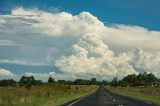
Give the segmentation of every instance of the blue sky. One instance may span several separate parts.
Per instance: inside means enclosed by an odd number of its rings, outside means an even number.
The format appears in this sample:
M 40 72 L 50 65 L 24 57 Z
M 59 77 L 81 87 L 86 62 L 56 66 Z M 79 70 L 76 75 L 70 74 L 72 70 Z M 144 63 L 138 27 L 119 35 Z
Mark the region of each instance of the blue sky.
M 56 79 L 64 79 L 87 78 L 95 77 L 99 79 L 110 79 L 116 76 L 121 77 L 129 74 L 143 72 L 152 72 L 160 78 L 160 60 L 160 20 L 160 0 L 81 0 L 77 1 L 73 0 L 6 0 L 0 0 L 0 79 L 5 78 L 10 78 L 19 79 L 19 76 L 26 75 L 32 75 L 41 80 L 47 80 L 48 76 L 52 76 Z
M 111 23 L 128 24 L 141 26 L 153 30 L 160 30 L 160 20 L 159 22 L 160 16 L 160 11 L 159 13 L 160 7 L 160 1 L 158 0 L 111 0 L 83 0 L 77 1 L 73 0 L 67 1 L 69 0 L 11 0 L 13 1 L 7 0 L 0 0 L 0 13 L 6 13 L 10 12 L 10 10 L 16 7 L 20 7 L 22 6 L 28 8 L 38 8 L 42 10 L 49 11 L 53 11 L 54 8 L 58 8 L 61 11 L 65 11 L 74 14 L 78 14 L 82 11 L 87 11 L 94 15 L 98 17 L 101 21 Z

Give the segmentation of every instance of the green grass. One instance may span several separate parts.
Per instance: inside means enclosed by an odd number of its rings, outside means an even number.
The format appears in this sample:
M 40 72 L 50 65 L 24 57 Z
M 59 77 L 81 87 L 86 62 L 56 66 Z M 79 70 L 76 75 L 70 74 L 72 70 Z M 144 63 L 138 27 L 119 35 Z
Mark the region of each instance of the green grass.
M 53 85 L 45 84 L 43 85 L 30 88 L 32 89 L 27 89 L 23 87 L 8 87 L 0 88 L 0 106 L 58 106 L 66 103 L 70 101 L 74 100 L 90 93 L 94 92 L 98 87 L 93 85 L 78 85 L 78 89 L 76 89 L 76 85 L 72 85 L 70 90 L 68 87 L 68 85 L 55 84 Z
M 146 101 L 155 103 L 156 104 L 160 104 L 160 88 L 152 87 L 115 87 L 107 86 L 106 88 L 112 92 L 115 93 L 125 96 L 132 97 L 137 99 Z

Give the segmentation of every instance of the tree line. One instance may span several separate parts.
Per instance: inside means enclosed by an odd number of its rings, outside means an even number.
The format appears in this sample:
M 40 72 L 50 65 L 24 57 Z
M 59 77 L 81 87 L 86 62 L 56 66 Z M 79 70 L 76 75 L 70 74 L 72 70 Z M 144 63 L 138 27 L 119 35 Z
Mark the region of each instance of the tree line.
M 76 79 L 75 81 L 71 81 L 61 80 L 55 81 L 54 78 L 50 77 L 48 78 L 48 82 L 42 82 L 41 80 L 37 80 L 33 77 L 35 76 L 22 76 L 18 82 L 12 79 L 4 79 L 0 81 L 0 87 L 11 86 L 26 86 L 24 87 L 29 88 L 33 86 L 36 86 L 48 83 L 49 84 L 61 84 L 76 85 L 95 85 L 99 83 L 97 82 L 101 83 L 95 79 L 97 78 L 93 78 L 89 80 L 81 79 Z
M 34 80 L 36 79 L 32 76 L 22 76 L 18 82 L 12 79 L 5 79 L 0 81 L 0 87 L 9 86 L 25 86 L 27 88 L 31 88 L 29 87 L 40 85 L 45 83 L 52 84 L 60 84 L 77 85 L 110 85 L 115 87 L 118 86 L 126 87 L 127 86 L 158 86 L 160 85 L 160 79 L 159 79 L 152 73 L 146 73 L 146 72 L 142 74 L 140 72 L 138 75 L 134 74 L 129 75 L 122 78 L 123 79 L 118 79 L 117 77 L 113 78 L 114 79 L 110 81 L 106 80 L 99 81 L 98 82 L 96 78 L 91 78 L 90 80 L 82 79 L 77 79 L 73 81 L 60 80 L 56 81 L 55 82 L 54 78 L 50 77 L 48 78 L 48 82 L 43 82 L 40 80 Z
M 144 87 L 149 86 L 160 86 L 160 79 L 159 79 L 152 73 L 148 73 L 144 72 L 143 74 L 139 73 L 138 75 L 134 74 L 133 74 L 126 76 L 119 80 L 118 79 L 117 77 L 113 78 L 114 79 L 110 82 L 110 86 L 111 85 L 116 87 L 117 86 L 127 87 L 125 86 L 146 86 Z

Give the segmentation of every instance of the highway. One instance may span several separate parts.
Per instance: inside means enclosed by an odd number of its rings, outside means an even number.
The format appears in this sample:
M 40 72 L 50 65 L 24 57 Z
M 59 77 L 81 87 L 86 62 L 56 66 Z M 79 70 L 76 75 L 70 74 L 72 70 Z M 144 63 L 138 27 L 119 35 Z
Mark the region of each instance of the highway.
M 142 101 L 135 99 L 127 97 L 112 93 L 104 88 L 104 87 L 101 86 L 96 92 L 90 95 L 79 99 L 67 105 L 68 106 L 160 106 L 160 105 L 156 105 L 148 102 Z

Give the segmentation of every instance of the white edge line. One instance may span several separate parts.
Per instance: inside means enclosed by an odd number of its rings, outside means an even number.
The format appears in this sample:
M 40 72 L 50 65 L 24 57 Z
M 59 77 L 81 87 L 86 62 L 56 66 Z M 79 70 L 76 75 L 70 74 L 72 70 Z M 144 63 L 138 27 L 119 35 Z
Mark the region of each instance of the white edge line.
M 93 93 L 90 94 L 85 96 L 75 101 L 68 105 L 66 106 L 71 106 L 81 100 L 93 94 Z

